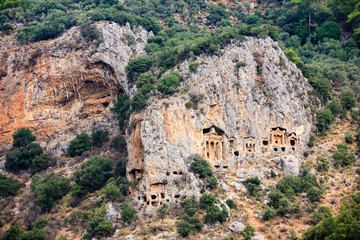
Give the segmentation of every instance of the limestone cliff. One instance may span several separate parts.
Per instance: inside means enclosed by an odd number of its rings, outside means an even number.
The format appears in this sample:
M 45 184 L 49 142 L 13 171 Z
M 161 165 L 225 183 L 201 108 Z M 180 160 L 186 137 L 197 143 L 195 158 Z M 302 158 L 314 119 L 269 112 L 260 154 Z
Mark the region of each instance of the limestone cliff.
M 1 45 L 1 68 L 6 70 L 6 76 L 0 79 L 0 145 L 9 143 L 13 132 L 21 127 L 30 127 L 41 140 L 48 141 L 48 148 L 55 149 L 59 154 L 64 147 L 57 146 L 56 142 L 66 142 L 66 139 L 83 130 L 89 131 L 94 124 L 106 126 L 114 131 L 118 131 L 116 118 L 110 113 L 110 105 L 120 90 L 130 93 L 124 69 L 130 59 L 145 54 L 144 49 L 148 39 L 152 34 L 139 27 L 132 30 L 129 25 L 122 27 L 114 23 L 97 23 L 97 27 L 101 34 L 102 38 L 99 42 L 88 43 L 81 38 L 79 28 L 75 27 L 65 33 L 60 37 L 54 40 L 32 44 L 27 46 L 18 46 L 10 40 Z M 131 45 L 127 39 L 126 34 L 132 35 L 137 43 Z
M 128 130 L 129 161 L 127 166 L 128 178 L 140 180 L 139 190 L 134 193 L 138 202 L 146 206 L 157 205 L 165 201 L 174 201 L 185 196 L 200 194 L 201 184 L 188 169 L 195 155 L 198 154 L 209 161 L 217 171 L 246 167 L 250 159 L 259 160 L 278 156 L 293 155 L 300 157 L 312 127 L 311 110 L 305 107 L 310 101 L 307 92 L 311 89 L 307 81 L 293 63 L 288 60 L 277 44 L 269 38 L 261 39 L 249 38 L 242 43 L 231 45 L 222 50 L 220 54 L 211 56 L 201 56 L 196 59 L 200 66 L 194 71 L 189 70 L 189 62 L 185 62 L 177 67 L 183 78 L 182 87 L 178 93 L 171 97 L 159 100 L 154 98 L 145 110 L 131 119 L 136 127 Z

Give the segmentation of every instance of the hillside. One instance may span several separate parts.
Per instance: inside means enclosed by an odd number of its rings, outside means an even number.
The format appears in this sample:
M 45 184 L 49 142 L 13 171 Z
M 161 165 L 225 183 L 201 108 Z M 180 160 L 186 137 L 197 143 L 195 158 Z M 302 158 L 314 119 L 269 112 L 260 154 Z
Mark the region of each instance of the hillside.
M 268 0 L 260 1 L 150 0 L 146 1 L 90 0 L 82 1 L 2 0 L 0 4 L 0 239 L 213 239 L 359 239 L 359 224 L 360 194 L 359 190 L 360 116 L 360 60 L 359 51 L 360 4 L 358 0 L 337 1 Z

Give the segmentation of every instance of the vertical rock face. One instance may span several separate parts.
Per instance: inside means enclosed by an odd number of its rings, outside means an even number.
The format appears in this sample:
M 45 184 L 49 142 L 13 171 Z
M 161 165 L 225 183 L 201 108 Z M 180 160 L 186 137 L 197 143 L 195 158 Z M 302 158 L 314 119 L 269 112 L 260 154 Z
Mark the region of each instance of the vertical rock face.
M 126 78 L 125 67 L 130 59 L 145 54 L 146 39 L 153 35 L 140 27 L 131 30 L 129 25 L 122 27 L 114 23 L 98 23 L 97 27 L 103 39 L 99 42 L 87 43 L 81 39 L 79 28 L 73 28 L 57 39 L 45 42 L 35 43 L 31 45 L 22 47 L 11 47 L 7 49 L 12 44 L 8 43 L 1 47 L 3 69 L 6 69 L 7 75 L 0 79 L 0 145 L 11 141 L 11 134 L 20 127 L 31 127 L 38 136 L 45 136 L 49 139 L 55 140 L 65 136 L 65 132 L 71 132 L 70 137 L 84 129 L 89 129 L 94 124 L 99 123 L 117 131 L 117 122 L 115 118 L 110 112 L 110 104 L 120 90 L 132 94 Z M 135 38 L 136 43 L 131 45 L 127 39 L 127 33 Z
M 309 102 L 308 92 L 310 87 L 307 81 L 293 63 L 289 62 L 276 43 L 269 38 L 263 39 L 248 38 L 245 42 L 228 46 L 217 56 L 200 56 L 196 61 L 201 65 L 194 71 L 190 71 L 188 61 L 181 64 L 178 69 L 183 78 L 183 88 L 171 98 L 149 101 L 152 103 L 141 113 L 132 117 L 135 128 L 130 129 L 128 133 L 129 161 L 127 167 L 129 180 L 140 180 L 139 190 L 133 193 L 139 203 L 146 205 L 156 205 L 168 201 L 175 201 L 185 195 L 199 195 L 199 182 L 188 169 L 196 154 L 206 159 L 219 171 L 245 166 L 250 159 L 258 159 L 276 156 L 292 155 L 300 157 L 312 127 L 311 110 L 305 107 Z

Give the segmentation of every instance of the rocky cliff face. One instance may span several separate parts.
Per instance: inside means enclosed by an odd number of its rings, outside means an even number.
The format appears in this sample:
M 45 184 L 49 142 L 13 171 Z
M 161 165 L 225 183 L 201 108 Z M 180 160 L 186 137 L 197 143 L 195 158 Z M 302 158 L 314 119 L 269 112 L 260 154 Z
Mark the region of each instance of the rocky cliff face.
M 271 159 L 277 163 L 285 165 L 289 172 L 295 171 L 312 127 L 311 110 L 305 107 L 310 101 L 307 92 L 312 89 L 295 65 L 289 62 L 277 44 L 270 39 L 247 38 L 244 42 L 230 45 L 216 55 L 209 56 L 205 55 L 192 59 L 200 65 L 196 70 L 189 70 L 189 62 L 185 62 L 177 67 L 182 76 L 182 87 L 175 95 L 165 98 L 153 97 L 142 112 L 131 117 L 127 135 L 129 158 L 127 169 L 129 180 L 139 180 L 138 188 L 131 193 L 140 205 L 149 206 L 157 206 L 163 202 L 175 202 L 186 196 L 194 195 L 199 197 L 203 184 L 188 169 L 196 154 L 207 159 L 218 173 L 223 174 L 229 169 L 238 171 L 239 179 L 250 176 L 263 175 L 266 170 L 263 163 Z M 44 143 L 48 152 L 63 154 L 70 140 L 82 130 L 89 131 L 94 126 L 100 126 L 114 132 L 118 132 L 117 120 L 110 112 L 111 102 L 121 90 L 132 96 L 134 89 L 129 86 L 124 69 L 130 59 L 145 54 L 144 49 L 148 38 L 152 35 L 141 28 L 131 30 L 129 26 L 123 27 L 109 23 L 98 23 L 97 27 L 102 34 L 103 41 L 89 44 L 81 40 L 79 29 L 74 28 L 55 40 L 33 44 L 25 47 L 11 46 L 11 41 L 1 47 L 2 56 L 1 60 L 2 68 L 6 69 L 6 76 L 0 79 L 0 145 L 10 143 L 12 133 L 20 127 L 31 127 Z M 126 34 L 134 35 L 136 43 L 132 46 L 126 38 Z
M 200 66 L 194 71 L 189 70 L 189 62 L 185 62 L 177 67 L 183 78 L 183 84 L 181 90 L 173 96 L 165 99 L 153 99 L 147 108 L 141 113 L 132 117 L 133 127 L 128 132 L 129 161 L 127 166 L 128 176 L 131 180 L 138 179 L 140 183 L 138 191 L 133 193 L 140 204 L 158 206 L 161 202 L 174 201 L 185 196 L 200 194 L 201 183 L 188 169 L 196 154 L 208 160 L 217 172 L 226 171 L 226 169 L 245 168 L 246 170 L 240 173 L 241 177 L 250 170 L 251 160 L 256 160 L 260 167 L 255 172 L 260 175 L 263 170 L 260 163 L 266 159 L 276 159 L 280 162 L 280 157 L 288 155 L 300 157 L 312 127 L 311 110 L 305 107 L 309 100 L 308 92 L 310 88 L 307 81 L 293 63 L 288 60 L 276 43 L 269 38 L 264 39 L 248 38 L 245 42 L 229 46 L 216 56 L 201 56 L 196 59 Z
M 66 146 L 67 139 L 82 130 L 89 130 L 93 126 L 99 125 L 107 127 L 113 131 L 118 131 L 116 118 L 110 113 L 110 103 L 120 91 L 131 93 L 126 78 L 125 67 L 130 59 L 145 54 L 146 39 L 153 35 L 139 27 L 132 30 L 129 25 L 122 27 L 114 23 L 98 23 L 97 27 L 102 36 L 102 40 L 90 44 L 83 41 L 80 35 L 79 28 L 73 28 L 57 39 L 45 42 L 35 43 L 28 46 L 17 46 L 9 40 L 6 44 L 1 44 L 2 64 L 1 68 L 6 70 L 6 76 L 0 79 L 0 145 L 11 142 L 11 134 L 20 127 L 30 127 L 41 139 L 49 141 L 46 146 L 59 154 Z M 137 43 L 131 45 L 127 39 L 126 34 L 132 35 Z M 63 142 L 65 146 L 59 146 L 58 142 Z

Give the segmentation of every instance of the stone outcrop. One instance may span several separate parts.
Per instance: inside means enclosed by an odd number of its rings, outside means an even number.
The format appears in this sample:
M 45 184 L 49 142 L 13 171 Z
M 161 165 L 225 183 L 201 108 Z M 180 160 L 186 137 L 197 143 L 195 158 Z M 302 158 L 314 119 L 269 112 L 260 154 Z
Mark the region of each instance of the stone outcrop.
M 144 110 L 131 118 L 131 126 L 137 126 L 128 130 L 129 161 L 127 167 L 129 179 L 140 181 L 137 191 L 131 192 L 140 204 L 157 206 L 163 202 L 176 201 L 180 198 L 200 192 L 201 184 L 188 169 L 196 154 L 209 161 L 216 171 L 221 171 L 249 166 L 251 159 L 271 158 L 292 155 L 300 157 L 312 127 L 311 109 L 305 107 L 310 101 L 308 93 L 311 89 L 307 81 L 293 63 L 288 60 L 277 44 L 269 38 L 261 39 L 249 38 L 244 42 L 230 45 L 216 55 L 208 56 L 204 55 L 192 60 L 201 64 L 194 72 L 189 69 L 189 62 L 185 62 L 177 67 L 183 78 L 182 87 L 176 95 L 163 99 L 153 98 Z
M 65 142 L 82 130 L 90 130 L 92 126 L 101 125 L 113 131 L 118 131 L 116 118 L 110 112 L 111 102 L 121 90 L 131 95 L 131 87 L 127 81 L 125 67 L 129 60 L 145 53 L 147 38 L 153 35 L 140 27 L 132 30 L 129 25 L 121 27 L 117 24 L 101 22 L 96 25 L 101 34 L 101 40 L 88 43 L 81 38 L 79 28 L 75 27 L 65 33 L 61 37 L 49 41 L 36 43 L 26 46 L 19 46 L 7 42 L 1 46 L 2 59 L 1 57 L 2 68 L 6 70 L 6 76 L 0 79 L 0 145 L 10 143 L 12 132 L 22 127 L 30 127 L 40 139 L 54 140 L 53 142 L 44 144 L 51 148 L 63 150 L 56 146 L 56 142 Z M 126 38 L 126 34 L 132 35 L 137 43 L 131 45 Z

